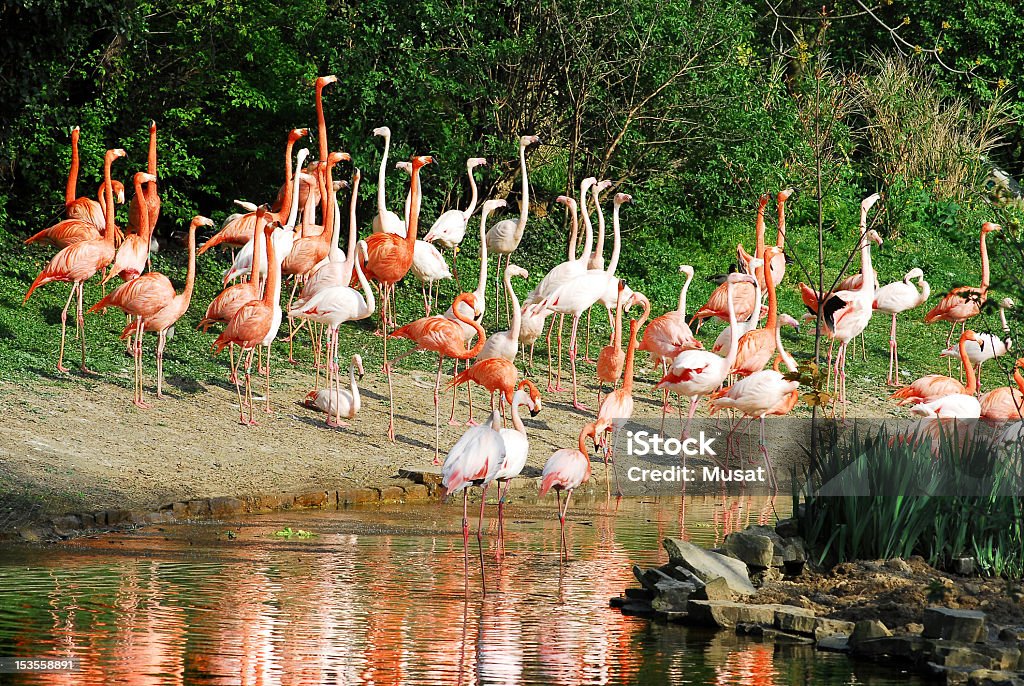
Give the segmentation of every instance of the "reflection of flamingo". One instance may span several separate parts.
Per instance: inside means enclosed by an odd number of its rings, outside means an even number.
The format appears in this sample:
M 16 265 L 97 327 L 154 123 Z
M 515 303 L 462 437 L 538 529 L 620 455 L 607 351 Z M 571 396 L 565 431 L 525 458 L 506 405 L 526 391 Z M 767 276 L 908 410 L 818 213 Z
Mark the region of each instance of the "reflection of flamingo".
M 591 423 L 584 426 L 578 435 L 578 447 L 561 449 L 552 454 L 547 461 L 543 469 L 539 496 L 543 497 L 550 490 L 555 490 L 558 498 L 558 514 L 560 525 L 560 560 L 564 552 L 567 559 L 568 553 L 565 535 L 565 518 L 573 490 L 589 480 L 591 473 L 591 464 L 586 443 L 587 436 L 596 441 L 596 425 Z M 566 491 L 566 499 L 564 509 L 561 503 L 561 491 Z
M 915 268 L 908 271 L 902 280 L 885 285 L 876 291 L 873 303 L 874 309 L 891 315 L 890 339 L 889 343 L 890 351 L 889 367 L 886 381 L 887 385 L 899 385 L 899 367 L 896 323 L 898 314 L 917 307 L 927 301 L 930 294 L 930 286 L 924 279 L 923 271 L 919 268 Z M 918 279 L 917 288 L 912 284 L 911 279 Z
M 478 336 L 476 344 L 468 350 L 459 324 L 443 317 L 425 317 L 414 321 L 392 332 L 391 337 L 406 338 L 416 342 L 417 346 L 394 360 L 395 362 L 418 349 L 426 350 L 438 353 L 439 362 L 434 391 L 435 421 L 435 454 L 434 463 L 439 465 L 439 392 L 443 361 L 445 357 L 467 360 L 476 356 L 483 347 L 486 335 L 484 329 L 473 319 L 465 317 L 458 305 L 465 302 L 471 308 L 475 306 L 475 296 L 471 293 L 461 293 L 453 305 L 456 318 L 460 321 L 474 327 Z M 390 406 L 391 416 L 391 423 L 389 427 L 389 438 L 394 438 L 394 414 L 393 399 Z M 409 234 L 415 234 L 415 224 L 411 224 Z M 393 234 L 374 234 L 374 236 L 390 236 Z M 386 370 L 390 377 L 390 369 L 386 366 Z
M 106 151 L 104 166 L 104 181 L 106 192 L 105 232 L 102 238 L 78 242 L 62 249 L 50 261 L 35 279 L 25 295 L 25 303 L 37 288 L 52 281 L 71 282 L 73 286 L 61 315 L 62 324 L 60 349 L 57 368 L 59 372 L 66 372 L 63 362 L 67 313 L 72 298 L 77 294 L 77 328 L 81 346 L 81 370 L 88 373 L 85 361 L 85 339 L 83 305 L 83 283 L 110 264 L 115 256 L 114 240 L 116 232 L 111 174 L 111 167 L 114 160 L 125 155 L 125 151 L 120 148 Z
M 481 582 L 486 595 L 482 546 L 482 523 L 487 489 L 501 469 L 506 450 L 504 441 L 499 431 L 500 419 L 496 411 L 492 416 L 490 424 L 470 427 L 448 453 L 442 468 L 442 483 L 446 496 L 462 491 L 464 503 L 462 524 L 464 544 L 464 556 L 465 572 L 468 580 L 468 488 L 473 487 L 482 487 L 481 501 L 477 532 L 481 569 Z
M 529 450 L 529 444 L 526 430 L 518 411 L 519 406 L 526 404 L 533 418 L 542 410 L 542 402 L 539 390 L 531 380 L 522 380 L 510 401 L 512 424 L 512 429 L 502 428 L 499 432 L 505 445 L 505 457 L 499 470 L 495 476 L 495 480 L 498 484 L 498 522 L 499 540 L 503 540 L 503 519 L 504 503 L 508 493 L 511 479 L 519 475 L 525 466 Z

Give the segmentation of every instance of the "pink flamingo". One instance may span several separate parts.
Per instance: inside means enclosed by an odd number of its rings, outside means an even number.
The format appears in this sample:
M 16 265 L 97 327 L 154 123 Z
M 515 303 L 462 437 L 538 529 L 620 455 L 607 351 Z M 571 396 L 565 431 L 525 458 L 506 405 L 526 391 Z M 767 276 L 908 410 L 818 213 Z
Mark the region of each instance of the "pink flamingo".
M 86 349 L 83 307 L 83 283 L 109 265 L 115 257 L 114 243 L 116 232 L 111 174 L 111 167 L 114 160 L 125 155 L 124 149 L 114 149 L 106 151 L 104 165 L 104 179 L 107 210 L 105 214 L 106 229 L 102 238 L 83 241 L 65 247 L 55 255 L 35 279 L 25 295 L 24 302 L 28 300 L 36 288 L 53 281 L 73 283 L 70 294 L 61 315 L 61 341 L 57 368 L 60 373 L 68 371 L 63 364 L 67 313 L 72 299 L 77 292 L 77 328 L 81 346 L 81 370 L 86 373 L 92 373 L 86 366 Z
M 519 414 L 518 408 L 525 405 L 533 418 L 542 411 L 542 400 L 539 390 L 531 380 L 521 380 L 510 402 L 511 411 L 512 428 L 501 428 L 499 432 L 505 444 L 505 457 L 494 479 L 498 485 L 498 524 L 499 540 L 503 540 L 503 520 L 504 504 L 508 494 L 511 480 L 520 474 L 525 466 L 529 451 L 529 442 L 525 426 Z
M 914 268 L 907 273 L 902 280 L 885 285 L 876 291 L 873 304 L 875 310 L 891 315 L 891 321 L 889 345 L 890 351 L 886 385 L 899 385 L 899 368 L 897 334 L 897 314 L 913 309 L 926 302 L 930 294 L 930 286 L 924 279 L 923 271 L 919 268 Z M 918 279 L 917 288 L 911 283 L 911 279 Z
M 464 544 L 464 569 L 468 581 L 468 544 L 469 534 L 468 511 L 468 488 L 481 487 L 482 491 L 477 533 L 483 591 L 486 595 L 482 543 L 482 523 L 488 487 L 495 479 L 502 467 L 506 452 L 505 442 L 499 432 L 500 418 L 495 411 L 489 424 L 470 427 L 447 454 L 442 469 L 442 485 L 447 497 L 462 490 L 464 502 L 462 524 Z
M 157 179 L 154 175 L 144 172 L 134 174 L 133 182 L 135 193 L 135 198 L 131 207 L 140 207 L 138 211 L 140 224 L 136 228 L 136 232 L 129 232 L 117 250 L 115 259 L 107 274 L 102 280 L 104 284 L 116 275 L 125 281 L 137 278 L 146 267 L 149 257 L 152 226 L 149 221 L 151 216 L 147 206 L 148 198 L 143 194 L 142 184 L 153 182 Z
M 583 427 L 578 436 L 578 447 L 561 449 L 552 454 L 547 461 L 543 469 L 539 496 L 543 497 L 552 489 L 556 491 L 560 529 L 560 561 L 564 553 L 566 560 L 568 557 L 568 548 L 565 537 L 565 519 L 572 493 L 577 488 L 589 480 L 591 473 L 591 463 L 585 439 L 589 437 L 596 442 L 596 423 L 589 423 Z M 567 492 L 564 508 L 561 502 L 561 491 Z

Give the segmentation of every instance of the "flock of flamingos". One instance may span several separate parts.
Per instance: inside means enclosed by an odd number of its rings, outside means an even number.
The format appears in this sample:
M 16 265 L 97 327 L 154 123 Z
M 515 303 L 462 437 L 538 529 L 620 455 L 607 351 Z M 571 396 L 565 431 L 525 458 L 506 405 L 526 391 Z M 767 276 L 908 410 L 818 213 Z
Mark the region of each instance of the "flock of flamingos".
M 784 281 L 785 204 L 793 190 L 777 194 L 778 233 L 776 245 L 765 245 L 766 196 L 760 198 L 753 255 L 736 246 L 739 269 L 728 275 L 691 319 L 686 316 L 686 292 L 695 271 L 687 265 L 677 308 L 648 321 L 652 303 L 615 275 L 620 252 L 619 208 L 633 198 L 618 192 L 613 199 L 613 248 L 607 265 L 603 260 L 604 218 L 599 195 L 613 184 L 587 177 L 580 185 L 579 199 L 560 195 L 572 226 L 566 260 L 552 268 L 521 303 L 510 282 L 529 273 L 510 261 L 528 223 L 529 191 L 525 150 L 540 140 L 528 135 L 519 141 L 522 205 L 518 217 L 486 226 L 491 213 L 505 205 L 505 200 L 488 200 L 481 204 L 479 282 L 475 291 L 459 294 L 444 315 L 431 315 L 438 281 L 452 276 L 440 248 L 457 255 L 478 201 L 473 170 L 487 160 L 471 157 L 466 166 L 473 197 L 465 210 L 451 209 L 418 241 L 422 169 L 433 161 L 428 155 L 396 165 L 410 176 L 404 218 L 385 207 L 385 174 L 390 146 L 390 129 L 373 131 L 384 140 L 373 232 L 360 241 L 355 217 L 360 171 L 352 173 L 347 247 L 343 252 L 338 191 L 349 184 L 333 179 L 335 165 L 350 158 L 346 153 L 329 152 L 321 91 L 336 79 L 330 75 L 316 80 L 319 161 L 306 165 L 308 150 L 300 149 L 293 164 L 293 145 L 310 132 L 306 128 L 290 131 L 285 149 L 285 181 L 273 203 L 259 206 L 235 201 L 247 211 L 229 216 L 222 228 L 196 250 L 196 231 L 214 222 L 199 215 L 192 220 L 188 233 L 188 277 L 180 294 L 164 274 L 147 270 L 152 233 L 161 211 L 157 187 L 156 126 L 151 124 L 148 169 L 132 177 L 135 192 L 124 233 L 115 225 L 115 198 L 124 203 L 124 185 L 112 179 L 112 164 L 126 153 L 107 150 L 98 200 L 75 196 L 78 171 L 78 127 L 72 131 L 72 161 L 66 189 L 66 219 L 26 240 L 60 249 L 29 287 L 26 302 L 38 286 L 57 281 L 73 284 L 63 311 L 57 370 L 63 371 L 67 313 L 77 295 L 76 322 L 83 370 L 87 372 L 82 283 L 101 273 L 103 284 L 117 276 L 123 282 L 87 311 L 119 308 L 128 316 L 122 335 L 135 359 L 134 404 L 144 407 L 142 341 L 146 332 L 156 333 L 157 396 L 162 398 L 163 356 L 169 330 L 191 306 L 197 256 L 218 245 L 235 249 L 224 290 L 209 305 L 199 326 L 224 326 L 212 345 L 218 354 L 227 347 L 242 424 L 255 424 L 251 366 L 264 375 L 265 411 L 270 412 L 271 347 L 286 319 L 290 354 L 301 328 L 307 328 L 315 357 L 315 387 L 306 400 L 326 413 L 328 424 L 356 417 L 361 403 L 356 376 L 362 374 L 362 360 L 354 354 L 346 388 L 339 372 L 338 330 L 343 323 L 379 315 L 391 404 L 389 437 L 394 440 L 392 366 L 399 358 L 388 359 L 388 338 L 408 338 L 421 350 L 438 354 L 435 405 L 435 464 L 439 463 L 439 396 L 446 357 L 456 363 L 450 387 L 473 381 L 492 392 L 491 420 L 478 425 L 474 422 L 448 453 L 441 473 L 447 493 L 464 492 L 463 541 L 468 543 L 467 488 L 498 484 L 499 533 L 507 483 L 523 470 L 528 453 L 527 435 L 518 409 L 524 406 L 534 415 L 543 407 L 539 388 L 529 379 L 520 380 L 515 361 L 521 347 L 530 359 L 549 315 L 558 315 L 558 378 L 552 379 L 551 342 L 556 316 L 547 330 L 550 393 L 561 389 L 561 334 L 566 314 L 572 316 L 568 351 L 572 372 L 572 396 L 576 409 L 587 411 L 578 398 L 576 360 L 580 317 L 599 303 L 615 323 L 596 365 L 597 379 L 615 388 L 602 399 L 598 392 L 598 415 L 581 429 L 575 446 L 554 452 L 544 467 L 540 495 L 554 489 L 564 548 L 564 521 L 573 490 L 588 480 L 591 472 L 588 438 L 608 459 L 608 435 L 632 417 L 635 351 L 649 352 L 653 364 L 663 366 L 664 414 L 670 392 L 689 398 L 689 422 L 701 398 L 708 398 L 711 411 L 731 409 L 750 419 L 759 419 L 763 440 L 764 416 L 786 414 L 797 404 L 799 382 L 787 379 L 780 364 L 796 372 L 795 360 L 784 350 L 779 327 L 799 324 L 778 310 L 776 289 Z M 860 272 L 820 295 L 810 286 L 799 284 L 809 315 L 821 323 L 838 349 L 828 361 L 835 380 L 835 401 L 845 407 L 847 345 L 865 330 L 874 310 L 892 316 L 888 384 L 899 387 L 896 315 L 922 305 L 931 294 L 921 269 L 913 269 L 900 281 L 880 287 L 871 263 L 871 244 L 882 244 L 866 217 L 878 194 L 861 202 Z M 918 417 L 1018 419 L 1024 385 L 1024 357 L 1014 367 L 1018 388 L 994 388 L 978 398 L 978 371 L 982 362 L 1007 352 L 1010 344 L 1003 313 L 1004 332 L 981 335 L 967 329 L 944 354 L 962 359 L 965 381 L 933 373 L 900 388 L 892 395 Z M 989 222 L 981 227 L 981 286 L 954 288 L 924 318 L 951 323 L 949 343 L 957 326 L 978 315 L 990 289 L 986 235 L 1001 228 Z M 421 282 L 426 316 L 395 328 L 395 285 L 412 272 Z M 508 328 L 488 337 L 482 323 L 486 303 L 488 251 L 499 256 L 494 290 L 495 312 L 503 296 Z M 704 320 L 715 317 L 729 324 L 706 350 L 695 336 Z M 628 347 L 621 349 L 623 311 L 639 305 L 640 318 L 628 321 Z M 292 277 L 290 297 L 282 308 L 282 287 L 286 276 Z M 577 255 L 578 217 L 583 217 L 583 253 Z M 597 242 L 590 216 L 591 201 L 598 214 Z M 505 428 L 504 407 L 508 403 L 512 428 Z

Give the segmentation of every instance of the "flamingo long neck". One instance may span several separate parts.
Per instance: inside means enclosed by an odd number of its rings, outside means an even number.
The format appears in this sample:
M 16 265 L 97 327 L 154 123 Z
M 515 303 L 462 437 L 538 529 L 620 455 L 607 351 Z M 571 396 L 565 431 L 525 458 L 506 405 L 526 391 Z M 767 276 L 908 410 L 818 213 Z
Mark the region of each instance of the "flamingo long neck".
M 918 286 L 920 290 L 917 302 L 917 305 L 923 304 L 926 300 L 927 301 L 930 295 L 930 284 L 923 279 L 919 279 Z
M 294 229 L 296 222 L 298 211 L 300 178 L 302 162 L 305 160 L 303 150 L 300 150 L 297 168 L 294 173 L 294 181 L 286 185 L 286 190 L 291 194 L 283 196 L 289 201 L 289 212 L 285 226 L 289 229 Z
M 522 179 L 521 186 L 521 199 L 520 214 L 515 233 L 515 241 L 518 243 L 522 236 L 526 225 L 529 212 L 529 188 L 527 168 L 525 156 L 525 146 L 521 142 L 520 147 L 520 162 Z
M 861 259 L 862 267 L 861 271 L 862 277 L 862 281 L 859 289 L 861 293 L 869 295 L 873 293 L 874 287 L 874 273 L 871 260 L 871 241 L 865 237 L 861 250 Z
M 585 181 L 581 182 L 580 193 L 581 199 L 584 203 L 576 208 L 581 211 L 585 232 L 585 241 L 583 253 L 579 258 L 585 265 L 589 263 L 593 247 L 593 229 L 586 202 L 586 193 L 587 187 Z
M 355 415 L 361 407 L 361 399 L 356 377 L 356 368 L 355 364 L 351 364 L 349 369 L 350 373 L 350 384 L 352 399 L 350 411 L 350 418 L 354 418 Z
M 1024 375 L 1021 374 L 1021 370 L 1020 366 L 1015 365 L 1013 373 L 1013 378 L 1015 382 L 1020 393 L 1024 394 Z
M 986 235 L 988 233 L 982 230 L 980 242 L 981 262 L 982 273 L 981 282 L 981 290 L 983 295 L 986 294 L 989 287 L 990 278 L 988 252 L 987 254 Z
M 776 247 L 784 248 L 785 240 L 785 230 L 786 226 L 785 217 L 785 207 L 786 199 L 785 199 L 778 203 L 778 225 Z
M 471 197 L 469 207 L 462 213 L 467 221 L 475 210 L 478 199 L 478 191 L 473 172 L 474 167 L 467 163 L 467 173 L 471 189 Z
M 136 177 L 133 181 L 136 195 L 136 199 L 139 204 L 140 214 L 140 218 L 139 237 L 144 243 L 147 250 L 151 233 L 151 228 L 149 220 L 149 211 L 148 202 L 142 189 L 141 181 Z
M 346 284 L 350 283 L 353 268 L 356 262 L 356 255 L 358 239 L 356 208 L 361 175 L 357 173 L 353 178 L 349 217 L 350 222 L 346 258 L 344 262 L 342 273 L 342 283 Z M 340 231 L 338 237 L 340 241 Z
M 106 210 L 105 223 L 106 224 L 104 238 L 105 242 L 113 248 L 115 238 L 116 228 L 114 218 L 115 210 L 113 196 L 111 176 L 111 168 L 114 157 L 111 155 L 107 155 L 105 161 L 104 169 Z
M 147 166 L 147 173 L 155 176 L 157 173 L 157 131 L 155 121 L 153 121 L 150 126 L 149 135 L 149 142 Z
M 366 316 L 372 315 L 376 308 L 375 296 L 365 275 L 360 265 L 360 260 L 354 261 L 354 269 L 362 291 L 367 307 Z
M 797 372 L 797 365 L 795 360 L 784 348 L 781 335 L 781 325 L 777 323 L 775 327 L 775 337 L 776 347 L 780 358 L 785 364 L 787 368 L 790 372 Z M 766 271 L 770 274 L 770 269 Z
M 603 250 L 605 238 L 605 220 L 600 202 L 600 197 L 597 185 L 591 186 L 591 195 L 596 208 L 598 223 L 598 228 L 593 257 L 599 261 L 603 259 Z M 610 270 L 609 273 L 614 273 Z
M 322 81 L 318 80 L 316 85 L 315 94 L 316 107 L 318 127 L 319 161 L 326 162 L 328 154 L 328 143 L 325 119 L 322 100 L 322 91 L 325 85 Z
M 586 444 L 586 437 L 594 435 L 595 429 L 593 424 L 589 424 L 580 431 L 578 442 L 578 446 L 579 452 L 583 454 L 587 459 L 589 464 L 590 459 Z
M 326 177 L 325 184 L 327 192 L 327 201 L 328 199 L 327 211 L 324 218 L 324 229 L 317 238 L 328 252 L 331 244 L 336 244 L 337 239 L 336 232 L 340 232 L 339 222 L 335 219 L 337 200 L 337 192 L 334 188 L 332 169 L 333 166 L 329 162 L 326 167 Z
M 727 282 L 727 307 L 730 331 L 737 332 L 737 325 L 735 307 L 733 297 L 733 284 Z M 738 352 L 738 344 L 740 336 L 733 334 L 730 338 L 730 343 L 724 363 L 724 368 L 727 370 L 732 369 L 734 363 Z M 755 302 L 755 308 L 757 307 Z
M 639 320 L 630 320 L 630 339 L 627 348 L 624 369 L 624 376 L 622 388 L 626 393 L 631 393 L 633 388 L 634 370 L 635 353 L 638 346 L 638 333 L 639 329 L 646 321 L 649 315 L 650 309 L 650 303 L 645 301 L 644 312 Z
M 470 326 L 476 331 L 477 339 L 473 347 L 456 356 L 459 359 L 469 359 L 477 356 L 481 351 L 485 343 L 486 333 L 484 329 L 475 319 L 465 317 L 459 305 L 467 300 L 465 294 L 461 294 L 455 301 L 452 308 L 455 318 L 461 322 Z M 467 308 L 472 312 L 474 308 Z
M 613 250 L 607 268 L 607 273 L 613 276 L 616 270 L 620 255 L 621 243 L 621 233 L 619 219 L 619 212 L 621 203 L 616 202 L 613 211 Z
M 407 223 L 407 233 L 405 239 L 405 245 L 411 260 L 416 240 L 422 195 L 421 193 L 419 177 L 421 166 L 414 164 L 412 168 L 410 186 L 411 201 L 409 215 Z
M 578 220 L 577 213 L 569 208 L 572 213 L 571 218 L 571 223 L 570 234 L 567 253 L 567 261 L 571 262 L 576 259 L 576 252 L 578 240 Z
M 959 343 L 959 351 L 966 379 L 965 394 L 973 396 L 977 391 L 977 378 L 974 370 L 974 366 L 969 360 L 967 350 L 967 340 L 966 336 L 961 336 Z
M 252 261 L 249 281 L 258 287 L 260 276 L 261 262 L 265 249 L 261 242 L 263 238 L 263 214 L 258 212 L 254 224 L 254 231 Z
M 621 341 L 622 327 L 622 311 L 624 303 L 622 299 L 623 291 L 625 289 L 619 288 L 616 303 L 616 316 L 613 329 L 613 341 L 619 351 L 622 349 Z
M 268 275 L 265 289 L 262 300 L 263 304 L 272 308 L 278 305 L 280 285 L 280 265 L 276 258 L 275 248 L 270 230 L 264 229 L 264 237 L 268 262 Z
M 386 169 L 389 156 L 390 146 L 390 132 L 384 135 L 384 151 L 378 173 L 377 204 L 378 213 L 383 223 L 383 216 L 386 211 L 386 195 L 385 191 Z
M 286 143 L 285 160 L 285 179 L 283 193 L 283 197 L 287 203 L 290 200 L 293 189 L 293 170 L 291 157 L 294 144 L 294 140 L 290 134 Z
M 70 204 L 76 199 L 77 181 L 80 163 L 78 144 L 80 132 L 78 126 L 72 130 L 71 139 L 71 163 L 68 177 L 66 185 L 65 200 L 65 204 Z
M 506 269 L 504 279 L 506 291 L 511 301 L 513 309 L 511 327 L 509 330 L 511 340 L 518 344 L 519 335 L 521 330 L 521 324 L 522 314 L 520 308 L 520 301 L 512 285 L 510 272 Z
M 1010 332 L 1010 328 L 1007 321 L 1004 307 L 1000 306 L 999 311 L 999 315 L 1001 323 L 1002 330 L 1005 334 Z
M 198 224 L 194 219 L 190 226 L 188 242 L 188 252 L 189 256 L 186 279 L 183 291 L 180 296 L 184 301 L 185 308 L 187 308 L 192 296 L 194 287 L 196 268 L 196 240 L 195 236 Z
M 513 429 L 526 436 L 525 424 L 524 426 L 518 409 L 520 405 L 525 403 L 525 395 L 522 390 L 517 390 L 512 399 L 511 406 L 511 413 Z
M 764 273 L 765 283 L 768 293 L 768 314 L 765 326 L 767 329 L 776 328 L 778 319 L 777 308 L 777 298 L 776 289 L 770 268 L 763 269 L 763 267 L 769 265 L 770 263 L 766 253 L 761 253 L 764 258 L 762 268 Z M 758 312 L 760 300 L 758 298 L 755 302 L 755 311 L 754 316 L 756 322 L 759 317 L 759 312 Z
M 765 247 L 765 234 L 766 230 L 765 219 L 765 211 L 768 199 L 766 195 L 762 195 L 759 202 L 755 227 L 756 233 L 755 255 L 762 256 L 764 253 Z M 762 281 L 764 270 L 766 265 L 763 265 L 754 271 L 758 281 Z
M 481 212 L 480 229 L 480 261 L 478 283 L 477 289 L 473 293 L 478 299 L 483 297 L 486 292 L 487 276 L 487 260 L 486 223 L 489 212 L 486 208 Z
M 677 308 L 677 312 L 678 312 L 685 317 L 686 311 L 688 288 L 692 280 L 694 275 L 692 271 L 686 272 L 686 278 L 683 286 L 680 291 Z

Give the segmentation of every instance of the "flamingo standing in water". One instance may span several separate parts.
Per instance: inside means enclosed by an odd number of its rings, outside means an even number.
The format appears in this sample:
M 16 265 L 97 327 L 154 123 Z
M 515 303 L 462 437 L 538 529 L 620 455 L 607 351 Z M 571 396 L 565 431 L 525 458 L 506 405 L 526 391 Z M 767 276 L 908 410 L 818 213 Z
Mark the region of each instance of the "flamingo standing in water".
M 487 160 L 481 157 L 467 158 L 466 168 L 471 190 L 471 197 L 469 205 L 466 210 L 452 209 L 445 212 L 436 220 L 424 237 L 424 241 L 428 243 L 436 243 L 445 249 L 453 250 L 453 267 L 457 276 L 457 257 L 460 245 L 465 236 L 469 220 L 476 208 L 478 196 L 478 191 L 473 173 L 475 168 L 487 164 Z
M 111 167 L 114 160 L 125 155 L 125 151 L 120 148 L 106 151 L 104 163 L 104 179 L 107 210 L 105 214 L 106 227 L 102 238 L 77 242 L 59 251 L 35 279 L 25 295 L 24 302 L 28 300 L 36 288 L 53 281 L 73 283 L 72 288 L 61 315 L 61 339 L 57 370 L 62 373 L 67 371 L 63 364 L 67 314 L 72 298 L 78 293 L 76 318 L 78 335 L 81 343 L 81 370 L 86 373 L 92 373 L 86 366 L 86 349 L 83 307 L 83 283 L 106 267 L 114 260 L 116 227 L 114 221 L 113 187 L 111 181 Z
M 930 286 L 924 279 L 924 272 L 919 268 L 914 268 L 907 272 L 902 280 L 885 285 L 876 291 L 873 306 L 875 310 L 891 315 L 891 322 L 889 343 L 890 353 L 886 384 L 892 386 L 899 385 L 899 367 L 897 333 L 897 318 L 898 314 L 917 307 L 926 302 L 930 294 Z M 914 279 L 918 280 L 916 287 L 910 282 Z
M 519 150 L 520 166 L 522 178 L 521 184 L 520 215 L 518 220 L 507 219 L 496 223 L 487 231 L 486 240 L 488 250 L 497 255 L 495 294 L 495 322 L 497 322 L 500 287 L 501 264 L 503 255 L 509 259 L 511 254 L 518 246 L 523 236 L 529 213 L 529 187 L 525 151 L 531 145 L 540 143 L 540 138 L 531 134 L 520 138 Z M 508 305 L 506 301 L 506 314 L 509 319 Z
M 367 238 L 367 253 L 363 270 L 368 277 L 380 284 L 382 296 L 381 321 L 381 332 L 384 337 L 383 344 L 384 370 L 388 380 L 389 394 L 389 422 L 388 433 L 389 439 L 394 440 L 393 388 L 387 354 L 388 326 L 387 318 L 394 295 L 395 284 L 407 274 L 411 267 L 420 211 L 421 197 L 419 174 L 422 167 L 434 161 L 430 156 L 416 156 L 411 159 L 411 200 L 407 234 L 404 238 L 388 233 L 373 234 Z
M 269 267 L 268 279 L 262 298 L 253 300 L 241 306 L 235 313 L 213 345 L 216 355 L 231 343 L 241 346 L 241 351 L 237 362 L 232 370 L 232 376 L 235 381 L 240 413 L 240 423 L 249 426 L 255 426 L 251 381 L 251 367 L 255 350 L 261 346 L 266 348 L 267 360 L 265 372 L 265 412 L 272 413 L 270 402 L 271 347 L 282 322 L 282 311 L 280 305 L 281 278 L 280 267 L 271 236 L 274 226 L 268 223 L 264 228 L 264 239 Z M 249 409 L 249 419 L 245 420 L 242 396 L 238 381 L 238 366 L 246 352 L 245 370 L 246 402 Z
M 529 451 L 529 442 L 525 426 L 519 414 L 518 408 L 524 405 L 528 407 L 531 417 L 537 416 L 542 408 L 542 400 L 539 390 L 531 380 L 522 380 L 510 401 L 512 428 L 501 428 L 499 432 L 505 444 L 505 457 L 495 479 L 498 485 L 498 522 L 499 540 L 503 540 L 503 511 L 511 480 L 520 474 L 525 466 Z
M 565 519 L 572 493 L 577 488 L 589 480 L 591 473 L 591 463 L 585 440 L 589 437 L 596 442 L 596 423 L 589 423 L 583 427 L 578 436 L 578 448 L 559 449 L 549 457 L 543 469 L 539 496 L 543 497 L 551 490 L 555 490 L 557 496 L 558 514 L 560 526 L 560 562 L 564 554 L 568 559 L 568 548 L 565 537 Z M 564 508 L 561 502 L 561 494 L 564 490 L 567 494 Z
M 192 220 L 189 227 L 188 246 L 189 261 L 183 292 L 174 296 L 172 300 L 155 314 L 143 320 L 142 327 L 144 332 L 158 333 L 158 342 L 156 351 L 157 385 L 156 397 L 162 399 L 163 367 L 163 357 L 168 334 L 189 308 L 193 294 L 196 270 L 196 230 L 201 226 L 213 226 L 213 220 L 197 215 Z M 129 338 L 135 328 L 130 322 L 121 333 L 121 339 Z
M 416 350 L 425 350 L 437 353 L 439 362 L 434 391 L 435 421 L 435 452 L 434 463 L 439 464 L 439 402 L 440 382 L 444 357 L 467 360 L 476 356 L 483 347 L 486 335 L 484 329 L 473 319 L 465 316 L 458 306 L 464 302 L 471 308 L 475 306 L 475 296 L 471 293 L 462 293 L 457 297 L 454 305 L 455 317 L 462 322 L 474 327 L 478 336 L 476 344 L 468 350 L 462 331 L 458 323 L 442 317 L 424 317 L 399 328 L 389 335 L 395 338 L 406 338 L 415 341 L 417 346 L 396 359 L 395 362 Z M 393 440 L 393 400 L 392 398 L 391 415 L 391 424 L 389 428 L 389 435 Z M 410 223 L 410 236 L 415 234 L 415 223 Z M 374 236 L 388 236 L 392 234 L 374 234 Z
M 1002 226 L 989 222 L 982 224 L 980 242 L 981 266 L 981 283 L 980 287 L 961 286 L 950 290 L 935 307 L 930 310 L 925 317 L 925 323 L 931 323 L 939 321 L 947 321 L 951 323 L 951 327 L 946 346 L 950 345 L 956 325 L 965 326 L 965 322 L 979 314 L 982 306 L 987 299 L 990 278 L 988 253 L 986 243 L 986 237 L 989 233 L 1001 230 Z
M 506 454 L 505 442 L 499 432 L 500 418 L 495 411 L 489 424 L 470 427 L 448 453 L 442 468 L 442 484 L 446 498 L 462 490 L 464 502 L 462 524 L 464 544 L 464 568 L 468 583 L 468 546 L 469 534 L 468 511 L 468 488 L 481 486 L 482 492 L 477 534 L 483 592 L 486 593 L 482 544 L 482 524 L 487 490 L 500 471 Z

